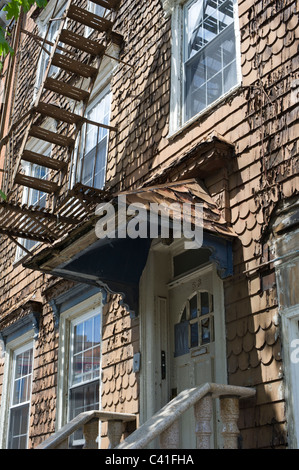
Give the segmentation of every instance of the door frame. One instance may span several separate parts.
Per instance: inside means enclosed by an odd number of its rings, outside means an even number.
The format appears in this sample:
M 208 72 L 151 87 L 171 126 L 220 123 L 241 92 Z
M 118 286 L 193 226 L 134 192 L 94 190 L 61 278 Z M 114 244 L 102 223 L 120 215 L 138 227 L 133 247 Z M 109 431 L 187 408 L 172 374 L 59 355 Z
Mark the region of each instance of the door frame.
M 215 364 L 217 383 L 227 384 L 226 338 L 225 333 L 225 317 L 223 280 L 218 276 L 216 264 L 212 262 L 193 271 L 174 278 L 173 274 L 172 261 L 174 256 L 184 251 L 182 239 L 170 246 L 166 246 L 160 242 L 153 245 L 149 253 L 148 260 L 140 280 L 140 344 L 141 358 L 140 381 L 140 423 L 143 423 L 163 407 L 171 398 L 171 339 L 169 333 L 169 291 L 179 284 L 191 279 L 195 280 L 207 273 L 212 273 L 214 288 L 221 317 L 220 319 L 224 332 L 223 341 L 215 342 L 215 356 L 223 358 L 222 365 Z M 161 351 L 166 350 L 165 364 L 166 368 L 166 377 L 161 380 Z

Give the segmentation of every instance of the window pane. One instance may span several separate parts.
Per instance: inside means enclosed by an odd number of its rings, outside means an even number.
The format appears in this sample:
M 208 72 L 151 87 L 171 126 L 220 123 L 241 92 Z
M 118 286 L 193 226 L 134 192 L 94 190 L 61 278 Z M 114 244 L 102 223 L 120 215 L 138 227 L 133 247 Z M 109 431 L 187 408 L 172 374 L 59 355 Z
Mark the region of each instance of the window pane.
M 190 348 L 198 346 L 198 323 L 196 322 L 197 323 L 190 324 Z
M 76 416 L 82 412 L 97 409 L 99 409 L 99 380 L 95 381 L 95 382 L 75 388 L 70 390 L 70 419 L 72 419 Z M 82 430 L 77 430 L 73 435 L 72 439 L 83 439 L 83 434 Z
M 93 369 L 94 373 L 93 374 L 93 378 L 95 378 L 99 377 L 100 361 L 100 356 L 101 350 L 100 352 L 100 347 L 98 347 L 94 349 L 93 362 Z
M 83 323 L 79 323 L 81 324 L 75 326 L 74 331 L 74 352 L 75 354 L 82 351 L 83 349 Z
M 84 350 L 85 350 L 93 346 L 93 318 L 90 319 L 84 323 Z
M 210 311 L 209 300 L 209 296 L 208 292 L 201 292 L 200 296 L 201 298 L 201 315 L 204 315 L 209 313 Z
M 83 148 L 79 150 L 80 154 L 80 164 L 77 169 L 77 179 L 87 186 L 95 187 L 99 189 L 103 188 L 105 182 L 105 178 L 109 131 L 103 127 L 91 124 L 89 124 L 82 128 L 82 136 Z M 95 106 L 88 111 L 87 118 L 91 121 L 101 124 L 109 125 L 110 119 L 110 104 L 111 96 L 109 91 L 101 98 Z
M 77 384 L 91 380 L 99 376 L 100 354 L 100 315 L 96 315 L 74 326 L 72 368 L 72 376 L 71 385 Z
M 78 383 L 80 383 L 82 380 L 83 366 L 83 355 L 81 352 L 73 357 L 73 384 Z
M 28 421 L 29 419 L 29 404 L 25 404 L 27 405 L 22 405 L 17 407 L 10 410 L 10 423 L 9 428 L 8 449 L 25 449 L 27 446 Z
M 185 41 L 186 45 L 184 58 L 185 64 L 185 119 L 189 119 L 214 102 L 237 84 L 236 53 L 234 23 L 234 10 L 232 1 L 214 0 L 199 0 L 186 7 L 185 24 Z
M 101 339 L 101 328 L 100 317 L 99 315 L 94 318 L 94 345 L 96 345 L 100 343 Z
M 190 309 L 190 318 L 193 319 L 197 317 L 197 295 L 196 295 L 191 298 L 189 303 Z

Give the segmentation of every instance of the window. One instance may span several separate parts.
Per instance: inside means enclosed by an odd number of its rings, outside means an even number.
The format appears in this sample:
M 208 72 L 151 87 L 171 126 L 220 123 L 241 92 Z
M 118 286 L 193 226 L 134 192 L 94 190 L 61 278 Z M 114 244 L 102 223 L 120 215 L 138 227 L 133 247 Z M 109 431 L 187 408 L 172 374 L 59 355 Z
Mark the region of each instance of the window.
M 97 123 L 109 125 L 110 119 L 110 113 L 111 95 L 108 88 L 88 107 L 86 115 L 87 119 L 93 123 L 87 123 L 83 126 L 81 136 L 80 147 L 78 151 L 77 162 L 76 180 L 87 186 L 94 187 L 100 189 L 104 187 L 105 182 L 109 132 L 106 128 L 95 125 Z
M 28 445 L 29 417 L 31 392 L 33 361 L 33 351 L 32 347 L 28 345 L 14 352 L 13 363 L 13 374 L 11 394 L 11 399 L 9 413 L 8 449 L 26 449 Z
M 61 21 L 60 19 L 62 16 L 66 7 L 66 1 L 63 1 L 61 7 L 57 6 L 53 8 L 53 1 L 46 9 L 40 26 L 41 32 L 47 41 L 54 43 L 57 37 L 58 31 L 60 27 Z M 38 92 L 43 80 L 45 72 L 49 62 L 49 55 L 51 51 L 52 46 L 50 44 L 44 43 L 40 55 L 37 72 L 37 78 L 35 88 L 35 97 L 37 92 Z M 50 67 L 49 76 L 56 74 L 58 70 L 58 68 L 54 66 Z M 53 18 L 57 18 L 53 21 L 48 21 Z M 58 54 L 60 49 L 57 49 Z
M 70 369 L 71 371 L 69 393 L 69 410 L 70 420 L 82 412 L 99 408 L 99 386 L 100 364 L 100 343 L 101 339 L 100 318 L 100 314 L 89 316 L 83 320 L 81 319 L 72 322 Z
M 173 38 L 172 71 L 171 79 L 172 83 L 170 133 L 172 133 L 203 111 L 214 104 L 240 84 L 240 53 L 237 5 L 236 0 L 190 0 L 186 2 L 180 1 L 176 4 L 171 0 L 167 2 L 164 0 L 164 7 L 169 9 L 171 4 Z
M 232 89 L 237 83 L 236 42 L 234 27 L 234 6 L 232 0 L 194 0 L 186 5 L 184 15 L 185 22 L 184 45 L 184 67 L 185 87 L 184 91 L 185 111 L 185 120 L 190 119 Z
M 187 353 L 190 349 L 200 347 L 214 341 L 214 318 L 213 295 L 206 291 L 198 291 L 189 298 L 183 308 L 179 325 L 175 325 L 175 355 L 176 357 Z
M 36 207 L 45 208 L 46 204 L 47 193 L 41 191 L 33 188 L 24 187 L 23 193 L 22 204 L 26 204 L 28 207 L 32 206 Z M 24 167 L 25 175 L 33 177 L 40 179 L 47 180 L 49 177 L 49 169 L 38 165 L 26 162 Z M 22 244 L 26 250 L 30 250 L 38 243 L 34 240 L 18 238 L 18 242 Z M 26 253 L 19 246 L 17 249 L 16 258 L 19 259 Z M 49 157 L 51 153 L 51 147 L 48 147 L 42 154 Z

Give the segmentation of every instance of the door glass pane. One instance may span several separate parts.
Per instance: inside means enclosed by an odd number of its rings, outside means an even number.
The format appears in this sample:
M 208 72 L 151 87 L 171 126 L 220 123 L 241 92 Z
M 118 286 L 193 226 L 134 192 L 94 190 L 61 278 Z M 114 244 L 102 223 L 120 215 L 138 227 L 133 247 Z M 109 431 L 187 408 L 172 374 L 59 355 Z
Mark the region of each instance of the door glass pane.
M 202 292 L 200 293 L 201 303 L 201 315 L 204 315 L 209 313 L 210 311 L 209 299 L 209 295 L 208 292 Z
M 197 317 L 197 294 L 191 298 L 189 303 L 190 309 L 190 318 L 193 319 Z
M 190 324 L 190 347 L 192 348 L 198 346 L 198 324 L 197 322 L 195 323 Z
M 203 344 L 208 343 L 211 341 L 210 322 L 210 318 L 207 318 L 201 321 L 201 343 Z

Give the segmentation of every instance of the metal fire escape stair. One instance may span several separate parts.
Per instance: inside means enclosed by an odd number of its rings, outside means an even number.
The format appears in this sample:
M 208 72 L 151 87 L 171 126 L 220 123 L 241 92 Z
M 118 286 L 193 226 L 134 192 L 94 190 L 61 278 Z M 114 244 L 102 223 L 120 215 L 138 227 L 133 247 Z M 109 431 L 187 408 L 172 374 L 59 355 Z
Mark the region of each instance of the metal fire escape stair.
M 87 26 L 95 31 L 110 34 L 113 26 L 113 22 L 75 5 L 72 0 L 69 0 L 59 28 L 55 42 L 50 53 L 48 65 L 35 102 L 34 112 L 30 118 L 19 152 L 13 176 L 13 183 L 42 191 L 47 193 L 54 194 L 58 192 L 72 152 L 77 135 L 83 123 L 87 121 L 84 116 L 88 102 L 98 71 L 99 64 L 106 50 L 106 46 L 93 39 L 87 38 L 68 29 L 68 25 L 76 22 L 77 26 Z M 27 142 L 31 137 L 62 147 L 65 155 L 61 161 L 26 149 Z M 22 173 L 22 161 L 30 162 L 47 168 L 56 171 L 55 179 L 60 181 L 55 182 L 28 176 Z M 58 132 L 42 127 L 45 116 L 64 124 L 60 126 L 63 130 Z M 92 2 L 112 11 L 117 9 L 121 0 L 92 0 Z M 75 113 L 63 107 L 62 102 L 66 107 L 66 99 L 84 103 L 80 114 Z M 45 101 L 45 94 L 53 91 L 57 97 L 54 103 Z M 48 73 L 54 65 L 59 70 L 53 79 Z M 84 79 L 89 79 L 88 89 L 78 86 L 78 82 L 83 83 Z M 62 43 L 73 48 L 69 50 L 58 46 Z M 76 52 L 80 51 L 80 58 L 74 58 L 74 48 Z

